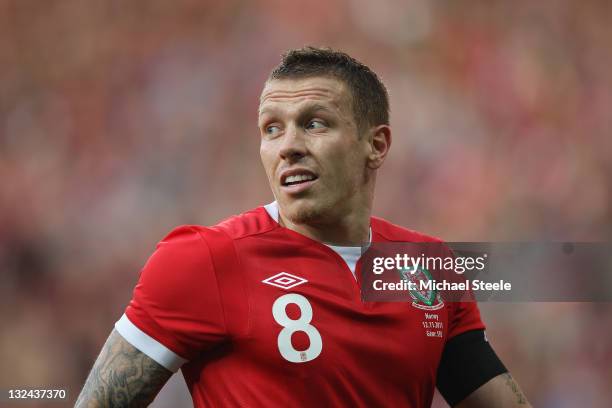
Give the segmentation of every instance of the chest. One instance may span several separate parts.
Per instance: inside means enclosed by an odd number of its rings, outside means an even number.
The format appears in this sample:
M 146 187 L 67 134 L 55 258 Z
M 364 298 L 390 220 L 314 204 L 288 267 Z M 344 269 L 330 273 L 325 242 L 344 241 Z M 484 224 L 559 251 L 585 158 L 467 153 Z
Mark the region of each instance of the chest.
M 343 376 L 350 380 L 364 381 L 369 377 L 401 382 L 407 378 L 429 382 L 433 381 L 443 348 L 448 324 L 448 315 L 446 306 L 436 310 L 424 310 L 409 302 L 362 302 L 360 284 L 341 257 L 325 246 L 314 245 L 310 247 L 285 248 L 280 252 L 264 247 L 248 246 L 239 250 L 240 276 L 245 292 L 248 314 L 239 318 L 245 334 L 236 341 L 237 352 L 257 365 L 285 375 L 304 378 L 315 376 Z M 357 263 L 357 277 L 361 266 Z

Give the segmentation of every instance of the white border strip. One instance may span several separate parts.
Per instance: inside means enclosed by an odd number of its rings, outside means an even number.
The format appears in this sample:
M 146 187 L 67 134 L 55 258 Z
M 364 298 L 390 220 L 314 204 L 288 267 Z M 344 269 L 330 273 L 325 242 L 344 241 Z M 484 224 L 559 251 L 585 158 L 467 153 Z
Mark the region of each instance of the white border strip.
M 115 328 L 123 338 L 139 350 L 170 371 L 175 372 L 187 361 L 159 342 L 145 333 L 132 323 L 124 313 L 121 318 L 115 324 Z

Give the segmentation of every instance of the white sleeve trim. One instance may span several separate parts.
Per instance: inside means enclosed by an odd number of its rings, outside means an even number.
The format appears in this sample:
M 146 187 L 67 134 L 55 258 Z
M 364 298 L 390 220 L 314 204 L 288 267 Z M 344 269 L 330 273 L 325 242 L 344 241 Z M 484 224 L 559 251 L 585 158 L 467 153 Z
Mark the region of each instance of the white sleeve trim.
M 115 323 L 115 328 L 120 335 L 127 341 L 139 350 L 158 363 L 172 372 L 176 372 L 187 360 L 181 357 L 145 333 L 132 323 L 124 313 L 121 318 Z

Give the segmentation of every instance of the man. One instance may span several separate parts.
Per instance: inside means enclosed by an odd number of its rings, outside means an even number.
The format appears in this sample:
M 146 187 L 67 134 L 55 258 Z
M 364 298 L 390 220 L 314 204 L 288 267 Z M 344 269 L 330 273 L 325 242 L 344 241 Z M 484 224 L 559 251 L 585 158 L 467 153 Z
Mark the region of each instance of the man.
M 438 242 L 431 238 L 370 216 L 377 171 L 383 163 L 391 145 L 387 91 L 376 75 L 367 67 L 342 52 L 308 47 L 288 52 L 267 81 L 260 98 L 259 121 L 261 159 L 276 201 L 225 221 L 213 227 L 185 226 L 172 231 L 160 244 L 143 269 L 131 302 L 104 346 L 77 401 L 77 406 L 143 406 L 150 403 L 172 373 L 181 368 L 196 407 L 240 406 L 249 407 L 300 406 L 429 407 L 436 384 L 449 403 L 461 407 L 528 406 L 525 397 L 487 342 L 476 303 L 448 303 L 439 312 L 444 325 L 443 338 L 431 339 L 418 330 L 424 311 L 399 302 L 362 302 L 358 281 L 362 243 L 376 242 Z

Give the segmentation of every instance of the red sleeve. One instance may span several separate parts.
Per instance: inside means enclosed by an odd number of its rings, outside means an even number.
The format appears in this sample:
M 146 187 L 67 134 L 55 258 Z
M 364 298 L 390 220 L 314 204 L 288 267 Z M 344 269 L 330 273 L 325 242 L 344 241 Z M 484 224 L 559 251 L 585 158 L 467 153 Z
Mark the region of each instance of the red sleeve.
M 126 310 L 125 315 L 133 325 L 172 352 L 186 360 L 192 359 L 201 352 L 222 341 L 226 335 L 226 330 L 217 282 L 209 248 L 196 227 L 184 226 L 174 230 L 158 244 L 157 248 L 142 269 L 139 281 L 134 290 L 133 297 Z M 141 346 L 133 344 L 142 351 L 148 347 L 145 340 Z M 135 342 L 141 341 L 135 336 Z
M 451 314 L 449 317 L 449 323 L 448 338 L 449 340 L 455 336 L 471 330 L 484 330 L 485 326 L 481 319 L 481 318 L 477 303 L 475 302 L 462 302 L 450 303 L 451 307 Z
M 457 293 L 451 294 L 450 298 L 456 299 L 449 302 L 450 308 L 448 336 L 448 340 L 460 334 L 473 330 L 484 330 L 485 326 L 481 319 L 479 309 L 473 291 L 469 290 L 468 292 L 460 293 L 459 297 Z M 454 282 L 466 282 L 466 276 L 457 273 L 453 271 L 449 272 L 445 271 L 443 277 L 448 280 Z M 442 252 L 444 257 L 456 257 L 455 253 L 446 243 L 442 243 Z

